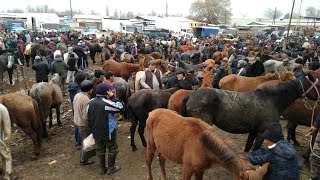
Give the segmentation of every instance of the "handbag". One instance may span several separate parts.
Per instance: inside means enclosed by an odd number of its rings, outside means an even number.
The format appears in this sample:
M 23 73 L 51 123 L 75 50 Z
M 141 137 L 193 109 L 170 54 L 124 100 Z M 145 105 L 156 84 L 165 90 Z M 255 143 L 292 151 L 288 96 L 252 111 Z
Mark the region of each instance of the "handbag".
M 93 138 L 93 134 L 91 134 L 83 140 L 83 151 L 87 152 L 90 151 L 94 150 L 96 148 L 95 143 L 95 139 Z

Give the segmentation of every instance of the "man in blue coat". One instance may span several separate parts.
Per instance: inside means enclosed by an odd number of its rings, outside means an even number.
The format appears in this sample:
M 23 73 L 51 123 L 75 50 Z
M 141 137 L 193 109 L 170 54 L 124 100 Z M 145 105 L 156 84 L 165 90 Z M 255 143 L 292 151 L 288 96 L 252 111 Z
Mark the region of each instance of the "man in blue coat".
M 247 154 L 248 159 L 255 165 L 262 165 L 267 162 L 269 162 L 269 168 L 267 173 L 263 179 L 266 180 L 300 180 L 300 176 L 301 164 L 298 155 L 296 151 L 293 147 L 288 141 L 284 139 L 282 132 L 282 126 L 278 123 L 274 123 L 269 126 L 269 128 L 263 133 L 264 143 L 267 146 L 261 148 L 255 152 L 251 152 Z

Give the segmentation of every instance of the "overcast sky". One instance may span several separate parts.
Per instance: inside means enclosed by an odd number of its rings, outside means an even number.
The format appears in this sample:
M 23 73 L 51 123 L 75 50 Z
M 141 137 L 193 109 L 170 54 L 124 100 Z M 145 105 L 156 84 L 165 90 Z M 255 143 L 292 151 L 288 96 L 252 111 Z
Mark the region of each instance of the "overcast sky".
M 176 14 L 181 13 L 184 15 L 188 15 L 189 10 L 191 3 L 195 0 L 126 0 L 72 0 L 72 5 L 73 9 L 80 9 L 84 12 L 88 13 L 93 9 L 97 12 L 105 15 L 106 6 L 108 6 L 110 11 L 110 15 L 113 15 L 114 8 L 119 10 L 123 12 L 132 11 L 135 13 L 149 13 L 153 10 L 160 14 L 165 13 L 165 3 L 168 2 L 168 8 L 169 14 Z M 248 18 L 256 18 L 263 17 L 263 13 L 265 9 L 270 8 L 274 8 L 276 7 L 281 10 L 284 14 L 291 11 L 292 4 L 293 0 L 231 0 L 231 5 L 233 16 L 239 18 L 245 16 Z M 48 4 L 50 8 L 53 8 L 59 10 L 69 9 L 69 0 L 6 0 L 6 3 L 1 3 L 0 10 L 12 9 L 15 8 L 26 9 L 27 5 L 34 6 L 44 4 Z M 312 6 L 316 8 L 320 8 L 320 0 L 303 0 L 301 11 L 302 14 L 304 14 L 307 7 Z M 295 12 L 298 12 L 299 10 L 301 0 L 296 0 Z

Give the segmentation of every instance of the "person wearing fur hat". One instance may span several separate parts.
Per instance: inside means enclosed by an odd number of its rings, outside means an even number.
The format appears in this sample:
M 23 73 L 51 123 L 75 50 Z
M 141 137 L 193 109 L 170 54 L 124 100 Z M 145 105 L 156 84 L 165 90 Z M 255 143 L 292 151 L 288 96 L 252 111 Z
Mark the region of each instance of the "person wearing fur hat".
M 262 178 L 265 180 L 300 180 L 300 173 L 302 166 L 298 154 L 292 145 L 286 140 L 284 140 L 280 123 L 274 122 L 268 127 L 262 135 L 264 139 L 264 144 L 267 145 L 254 152 L 247 153 L 247 158 L 255 165 L 262 165 L 267 162 L 270 163 L 267 174 Z
M 90 130 L 88 126 L 88 124 L 87 107 L 90 101 L 90 97 L 93 86 L 92 82 L 89 80 L 84 80 L 81 84 L 81 92 L 75 95 L 73 103 L 74 113 L 74 120 L 75 126 L 77 126 L 79 130 L 80 135 L 82 144 L 82 147 L 80 153 L 80 165 L 89 165 L 93 163 L 93 161 L 90 161 L 89 158 L 95 155 L 95 151 L 91 151 L 87 152 L 83 151 L 83 141 L 86 137 L 90 135 Z
M 92 133 L 95 140 L 96 146 L 96 154 L 99 159 L 99 165 L 100 169 L 99 174 L 103 176 L 106 172 L 109 176 L 110 175 L 120 170 L 120 167 L 115 165 L 116 157 L 118 151 L 118 147 L 116 141 L 116 120 L 115 113 L 119 112 L 123 109 L 123 105 L 116 96 L 115 97 L 112 91 L 112 86 L 106 83 L 100 83 L 96 89 L 96 98 L 92 99 L 89 103 L 88 108 L 88 125 Z M 106 164 L 105 159 L 106 148 L 108 148 L 108 168 L 106 168 Z
M 246 69 L 244 68 L 245 64 L 245 61 L 243 60 L 239 60 L 241 61 L 238 61 L 237 67 L 238 69 L 236 73 L 236 75 L 241 76 L 246 76 Z
M 50 71 L 50 70 L 47 64 L 41 61 L 41 57 L 40 56 L 36 56 L 35 59 L 35 64 L 32 65 L 32 69 L 36 72 L 36 79 L 37 83 L 42 82 L 48 82 L 48 75 Z
M 65 89 L 65 84 L 67 76 L 67 72 L 69 68 L 69 67 L 62 59 L 62 58 L 61 54 L 56 54 L 54 58 L 54 62 L 52 64 L 52 69 L 51 67 L 52 74 L 57 73 L 58 73 L 61 79 L 62 89 L 63 93 Z

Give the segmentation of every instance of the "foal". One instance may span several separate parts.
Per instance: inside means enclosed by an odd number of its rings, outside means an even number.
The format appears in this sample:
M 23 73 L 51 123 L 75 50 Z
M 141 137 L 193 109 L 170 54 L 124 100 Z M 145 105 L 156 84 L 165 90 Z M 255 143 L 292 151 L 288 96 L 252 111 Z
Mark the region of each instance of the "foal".
M 146 161 L 148 169 L 148 180 L 152 180 L 151 166 L 153 157 L 156 150 L 159 152 L 159 159 L 162 179 L 166 180 L 165 165 L 165 161 L 168 160 L 183 165 L 183 180 L 190 180 L 193 174 L 195 174 L 196 180 L 202 180 L 205 170 L 209 169 L 212 165 L 217 164 L 221 165 L 233 175 L 234 179 L 241 180 L 261 180 L 264 174 L 267 172 L 268 164 L 263 165 L 262 169 L 256 170 L 255 166 L 253 165 L 243 157 L 239 156 L 229 145 L 214 132 L 211 126 L 199 119 L 182 117 L 173 111 L 165 109 L 157 109 L 149 113 L 149 117 L 147 121 L 147 142 Z

